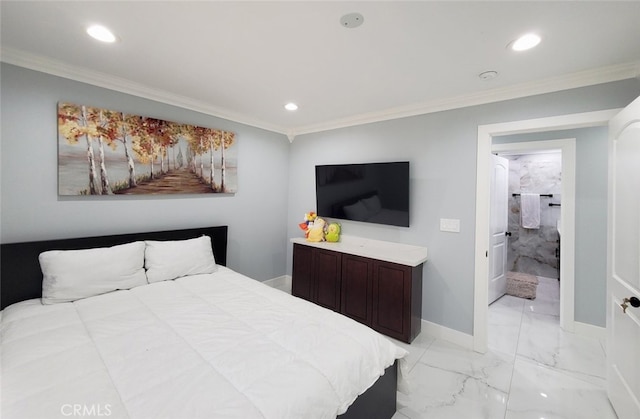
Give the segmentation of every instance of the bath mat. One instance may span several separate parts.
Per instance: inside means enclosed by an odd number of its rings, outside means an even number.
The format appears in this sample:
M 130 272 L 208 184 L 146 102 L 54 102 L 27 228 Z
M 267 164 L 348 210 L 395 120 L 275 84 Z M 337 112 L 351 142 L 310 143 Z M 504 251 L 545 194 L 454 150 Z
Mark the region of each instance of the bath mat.
M 508 272 L 506 276 L 507 278 L 506 294 L 522 298 L 532 299 L 536 299 L 538 280 L 536 276 L 530 274 L 515 272 Z

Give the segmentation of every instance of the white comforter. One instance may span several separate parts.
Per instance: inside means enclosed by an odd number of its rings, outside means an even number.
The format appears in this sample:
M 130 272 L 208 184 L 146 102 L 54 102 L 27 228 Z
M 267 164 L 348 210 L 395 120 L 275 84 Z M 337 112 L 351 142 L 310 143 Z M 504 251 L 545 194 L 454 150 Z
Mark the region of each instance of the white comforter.
M 375 332 L 347 318 L 266 286 L 221 266 L 217 273 L 161 282 L 66 303 L 43 306 L 38 299 L 12 305 L 1 312 L 2 364 L 2 419 L 92 417 L 135 418 L 273 418 L 332 418 L 341 413 L 382 374 L 385 368 L 407 353 Z

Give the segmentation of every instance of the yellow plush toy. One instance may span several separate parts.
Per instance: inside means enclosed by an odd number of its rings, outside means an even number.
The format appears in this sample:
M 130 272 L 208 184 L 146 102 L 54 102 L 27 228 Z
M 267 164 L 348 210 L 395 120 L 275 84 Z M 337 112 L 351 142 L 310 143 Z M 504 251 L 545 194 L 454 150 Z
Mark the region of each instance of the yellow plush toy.
M 307 237 L 307 241 L 312 242 L 321 242 L 325 240 L 325 231 L 326 223 L 323 219 L 318 217 L 314 220 L 312 225 L 309 225 L 308 235 Z

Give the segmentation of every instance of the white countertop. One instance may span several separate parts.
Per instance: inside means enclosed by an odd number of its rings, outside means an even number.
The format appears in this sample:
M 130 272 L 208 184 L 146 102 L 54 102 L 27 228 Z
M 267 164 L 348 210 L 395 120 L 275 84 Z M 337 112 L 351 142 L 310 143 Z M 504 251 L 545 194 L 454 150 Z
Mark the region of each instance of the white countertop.
M 398 243 L 370 239 L 346 235 L 342 235 L 339 242 L 334 243 L 330 242 L 310 242 L 303 238 L 292 238 L 290 242 L 349 254 L 371 258 L 414 267 L 419 265 L 427 260 L 427 248 L 423 247 Z

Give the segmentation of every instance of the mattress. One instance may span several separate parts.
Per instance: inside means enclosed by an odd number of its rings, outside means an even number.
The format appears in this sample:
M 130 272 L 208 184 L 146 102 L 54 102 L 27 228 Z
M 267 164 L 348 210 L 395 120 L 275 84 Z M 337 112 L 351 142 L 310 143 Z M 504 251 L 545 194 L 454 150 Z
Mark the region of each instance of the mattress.
M 155 283 L 65 303 L 44 305 L 37 299 L 14 304 L 1 312 L 2 418 L 67 418 L 71 416 L 107 416 L 119 418 L 308 418 L 332 418 L 342 413 L 398 359 L 402 364 L 406 351 L 370 329 L 343 316 L 264 285 L 220 265 L 217 272 Z

